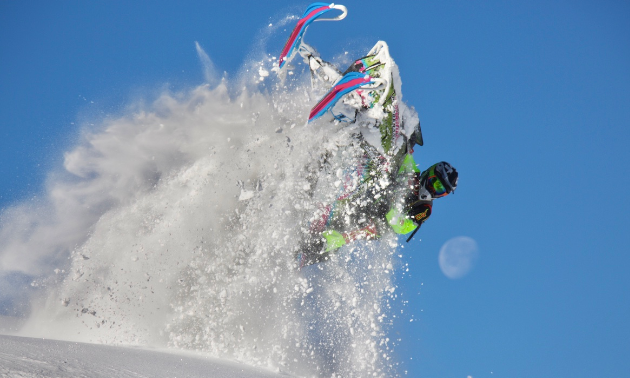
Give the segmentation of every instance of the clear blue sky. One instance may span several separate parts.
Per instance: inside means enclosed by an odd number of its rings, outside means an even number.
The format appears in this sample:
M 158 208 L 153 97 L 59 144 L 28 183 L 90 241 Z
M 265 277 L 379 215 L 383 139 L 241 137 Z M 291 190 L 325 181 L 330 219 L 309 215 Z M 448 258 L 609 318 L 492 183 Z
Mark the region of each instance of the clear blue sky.
M 326 57 L 384 39 L 401 70 L 404 97 L 420 114 L 426 144 L 415 155 L 422 168 L 440 159 L 452 162 L 461 173 L 458 193 L 434 204 L 434 215 L 404 252 L 411 274 L 400 278 L 400 290 L 409 303 L 405 311 L 415 321 L 400 323 L 393 331 L 404 335 L 398 353 L 411 377 L 621 377 L 630 372 L 630 261 L 627 232 L 630 208 L 627 192 L 629 181 L 630 95 L 630 4 L 622 1 L 416 1 L 348 1 L 349 15 L 343 22 L 314 24 L 305 38 Z M 203 76 L 193 43 L 198 40 L 220 70 L 234 74 L 268 22 L 290 13 L 299 15 L 309 2 L 227 2 L 207 1 L 17 2 L 1 1 L 0 10 L 0 208 L 40 193 L 47 173 L 59 165 L 65 149 L 72 145 L 80 123 L 123 112 L 129 99 L 153 94 L 166 83 L 175 89 L 201 84 Z M 437 265 L 437 255 L 443 242 L 460 235 L 475 238 L 481 255 L 473 272 L 459 280 L 446 279 Z M 280 52 L 283 41 L 271 40 L 268 48 Z

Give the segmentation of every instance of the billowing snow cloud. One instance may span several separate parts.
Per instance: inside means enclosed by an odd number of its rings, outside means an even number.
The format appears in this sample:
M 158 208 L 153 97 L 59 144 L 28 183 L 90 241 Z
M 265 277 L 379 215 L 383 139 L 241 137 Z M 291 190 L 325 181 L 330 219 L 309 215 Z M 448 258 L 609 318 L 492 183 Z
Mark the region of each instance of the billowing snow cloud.
M 197 45 L 210 84 L 181 93 L 165 93 L 149 105 L 138 105 L 126 115 L 104 120 L 100 127 L 85 129 L 77 145 L 65 153 L 63 168 L 51 175 L 40 200 L 11 207 L 3 213 L 0 228 L 0 271 L 31 282 L 28 290 L 39 290 L 22 334 L 94 342 L 167 346 L 209 353 L 300 375 L 390 376 L 396 364 L 389 359 L 393 345 L 386 336 L 388 302 L 395 297 L 391 279 L 396 238 L 386 237 L 381 242 L 355 246 L 334 257 L 325 267 L 312 266 L 297 274 L 293 259 L 305 221 L 317 206 L 309 196 L 314 164 L 325 151 L 334 154 L 349 138 L 329 124 L 304 125 L 308 112 L 316 99 L 311 98 L 309 75 L 291 75 L 282 82 L 271 72 L 276 62 L 267 55 L 246 66 L 234 84 L 218 78 L 208 55 Z

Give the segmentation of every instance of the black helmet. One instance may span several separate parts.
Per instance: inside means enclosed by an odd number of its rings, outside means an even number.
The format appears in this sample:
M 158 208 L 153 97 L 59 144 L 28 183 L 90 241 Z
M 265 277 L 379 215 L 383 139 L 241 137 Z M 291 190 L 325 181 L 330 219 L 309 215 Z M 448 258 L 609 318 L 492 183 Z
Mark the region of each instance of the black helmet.
M 422 173 L 420 180 L 421 187 L 423 187 L 430 193 L 433 198 L 441 197 L 455 191 L 457 186 L 458 176 L 456 169 L 446 162 L 440 162 L 430 167 Z

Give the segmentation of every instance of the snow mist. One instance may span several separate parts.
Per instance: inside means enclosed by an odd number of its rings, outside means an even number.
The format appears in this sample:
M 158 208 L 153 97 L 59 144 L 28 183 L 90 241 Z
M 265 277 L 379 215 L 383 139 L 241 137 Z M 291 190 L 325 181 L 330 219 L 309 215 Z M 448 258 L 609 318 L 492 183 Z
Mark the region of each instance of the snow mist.
M 99 129 L 84 132 L 80 143 L 65 154 L 64 171 L 51 176 L 42 201 L 17 205 L 3 213 L 0 234 L 0 268 L 5 275 L 16 272 L 35 278 L 30 286 L 40 287 L 21 334 L 99 343 L 145 345 L 193 350 L 301 376 L 333 376 L 356 377 L 397 375 L 386 327 L 391 321 L 387 310 L 395 297 L 392 277 L 397 237 L 388 234 L 378 242 L 367 242 L 342 249 L 331 261 L 296 271 L 294 256 L 302 230 L 317 205 L 312 192 L 314 165 L 325 152 L 336 154 L 349 140 L 340 126 L 316 122 L 306 126 L 307 114 L 318 98 L 311 92 L 308 72 L 297 72 L 280 81 L 272 70 L 277 61 L 270 55 L 247 64 L 234 84 L 216 77 L 209 57 L 197 46 L 209 83 L 184 93 L 165 93 L 150 105 L 137 105 L 135 110 L 119 118 L 105 120 Z

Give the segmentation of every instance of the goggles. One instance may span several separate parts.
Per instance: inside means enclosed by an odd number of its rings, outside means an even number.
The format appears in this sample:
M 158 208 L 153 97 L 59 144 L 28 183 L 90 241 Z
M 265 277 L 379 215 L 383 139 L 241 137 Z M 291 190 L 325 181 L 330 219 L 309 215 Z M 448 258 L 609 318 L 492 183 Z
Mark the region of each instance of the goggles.
M 433 198 L 437 198 L 445 196 L 452 191 L 447 189 L 447 188 L 438 176 L 435 171 L 435 166 L 432 166 L 429 170 L 427 177 L 426 188 L 431 194 Z
M 448 194 L 448 193 L 445 187 L 441 181 L 437 176 L 433 174 L 428 176 L 427 184 L 427 188 L 433 197 L 436 198 L 442 197 Z

